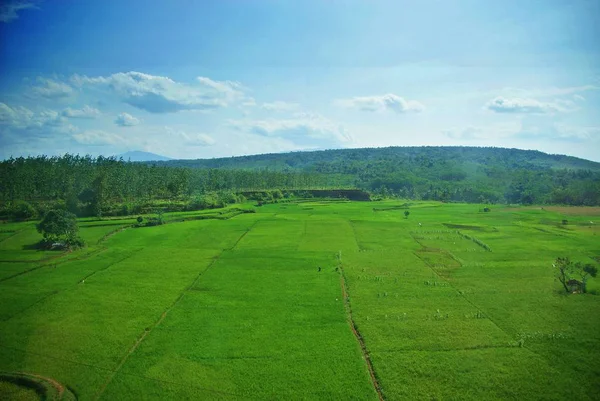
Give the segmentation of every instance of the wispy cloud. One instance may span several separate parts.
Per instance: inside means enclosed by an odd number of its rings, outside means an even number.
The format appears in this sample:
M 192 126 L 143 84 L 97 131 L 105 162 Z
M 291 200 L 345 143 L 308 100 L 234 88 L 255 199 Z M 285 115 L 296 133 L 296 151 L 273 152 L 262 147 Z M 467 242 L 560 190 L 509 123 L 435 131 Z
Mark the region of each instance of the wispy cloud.
M 534 114 L 544 114 L 568 111 L 575 107 L 571 101 L 559 100 L 552 102 L 544 102 L 529 98 L 507 98 L 499 96 L 486 103 L 485 108 L 497 113 Z
M 482 139 L 484 130 L 478 127 L 468 127 L 462 130 L 452 129 L 446 130 L 442 132 L 445 135 L 450 138 L 454 139 L 469 140 Z
M 25 107 L 19 106 L 12 107 L 4 103 L 0 103 L 0 125 L 4 126 L 5 130 L 35 131 L 37 132 L 44 128 L 53 127 L 69 127 L 67 119 L 57 112 L 52 110 L 44 110 L 36 113 Z
M 134 126 L 140 124 L 140 120 L 130 114 L 124 112 L 119 114 L 115 120 L 115 124 L 122 127 L 127 127 Z
M 282 101 L 274 101 L 276 102 L 264 103 L 260 107 L 266 110 L 276 112 L 283 112 L 296 111 L 300 109 L 300 105 L 295 103 L 290 103 Z
M 513 136 L 515 138 L 534 141 L 560 141 L 569 142 L 600 141 L 600 127 L 585 127 L 575 126 L 557 123 L 552 123 L 550 124 L 542 124 L 536 125 L 524 124 L 521 130 Z
M 169 138 L 178 142 L 182 142 L 184 145 L 191 146 L 197 146 L 202 147 L 211 146 L 216 144 L 216 140 L 208 134 L 200 133 L 189 133 L 169 127 L 165 127 L 165 130 Z
M 543 98 L 570 95 L 590 91 L 600 90 L 600 86 L 589 84 L 587 85 L 582 85 L 566 87 L 556 87 L 526 88 L 506 87 L 495 93 L 501 93 L 507 97 Z
M 214 81 L 205 77 L 198 77 L 193 83 L 184 83 L 175 81 L 167 77 L 151 75 L 139 72 L 128 72 L 126 73 L 118 73 L 107 76 L 92 77 L 76 75 L 71 78 L 71 82 L 76 86 L 83 89 L 100 89 L 116 96 L 122 101 L 135 107 L 151 113 L 169 113 L 187 110 L 210 110 L 225 107 L 243 99 L 243 88 L 241 84 L 231 81 Z
M 9 23 L 19 18 L 19 12 L 30 9 L 40 9 L 37 5 L 39 1 L 13 0 L 4 0 L 0 6 L 0 22 Z
M 295 113 L 293 118 L 285 119 L 273 119 L 242 121 L 231 121 L 230 124 L 238 130 L 257 135 L 268 137 L 277 137 L 284 138 L 296 144 L 305 144 L 309 143 L 318 144 L 323 146 L 344 145 L 352 141 L 352 137 L 344 127 L 329 120 L 321 115 L 309 113 Z
M 126 139 L 119 135 L 109 132 L 101 130 L 87 130 L 82 132 L 73 134 L 72 136 L 74 140 L 78 143 L 83 145 L 96 146 L 114 145 L 121 146 L 125 145 L 127 143 Z
M 407 100 L 394 94 L 387 94 L 383 95 L 373 96 L 356 97 L 345 99 L 340 99 L 334 102 L 339 106 L 356 109 L 367 112 L 373 112 L 392 111 L 398 113 L 421 112 L 425 108 L 423 104 L 415 100 Z
M 61 114 L 65 117 L 70 118 L 89 119 L 93 119 L 99 117 L 102 113 L 97 109 L 86 105 L 79 109 L 75 109 L 68 107 L 63 110 Z
M 0 103 L 0 147 L 5 155 L 10 155 L 16 150 L 38 149 L 40 153 L 47 153 L 48 149 L 52 149 L 59 143 L 64 143 L 70 141 L 70 135 L 77 132 L 77 127 L 69 123 L 68 120 L 59 113 L 55 111 L 47 109 L 35 112 L 25 107 L 19 106 L 11 106 L 4 103 Z
M 29 95 L 35 97 L 41 97 L 49 99 L 54 99 L 65 98 L 71 96 L 74 92 L 72 87 L 66 83 L 58 81 L 53 79 L 41 77 L 37 77 L 36 84 L 29 89 Z

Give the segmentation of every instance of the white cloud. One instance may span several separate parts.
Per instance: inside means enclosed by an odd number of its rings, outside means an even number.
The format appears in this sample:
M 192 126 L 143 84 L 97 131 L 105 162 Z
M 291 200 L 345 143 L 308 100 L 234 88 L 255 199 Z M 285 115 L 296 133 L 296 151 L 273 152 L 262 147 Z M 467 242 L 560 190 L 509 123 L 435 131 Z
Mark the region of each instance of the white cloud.
M 345 128 L 317 114 L 305 113 L 295 113 L 292 119 L 272 119 L 245 121 L 231 121 L 230 124 L 238 130 L 257 135 L 268 137 L 279 137 L 287 139 L 297 144 L 301 144 L 311 146 L 319 145 L 326 146 L 333 146 L 350 143 L 353 140 Z
M 299 105 L 295 103 L 291 103 L 280 101 L 274 101 L 276 102 L 264 103 L 261 105 L 261 109 L 262 108 L 269 111 L 278 112 L 295 111 L 299 109 Z
M 374 96 L 355 97 L 347 99 L 340 99 L 335 102 L 338 106 L 357 109 L 362 111 L 371 112 L 393 111 L 397 113 L 421 112 L 425 108 L 423 104 L 415 100 L 407 100 L 394 94 L 384 94 L 386 95 Z
M 588 91 L 599 90 L 600 86 L 592 85 L 580 85 L 582 86 L 565 87 L 561 88 L 555 87 L 548 88 L 535 91 L 535 96 L 549 97 L 554 96 L 561 96 L 583 92 Z
M 80 133 L 76 133 L 72 135 L 73 139 L 77 142 L 84 145 L 94 146 L 113 145 L 124 145 L 127 141 L 122 137 L 116 134 L 100 130 L 87 130 Z
M 6 0 L 0 6 L 0 22 L 8 23 L 13 21 L 19 18 L 19 12 L 23 10 L 32 9 L 38 9 L 36 1 L 14 0 Z
M 87 119 L 92 119 L 96 118 L 102 114 L 98 109 L 86 105 L 79 109 L 73 109 L 68 107 L 61 112 L 64 117 L 72 118 Z
M 37 97 L 42 97 L 50 99 L 56 99 L 68 97 L 73 94 L 73 88 L 66 83 L 57 81 L 49 78 L 38 77 L 36 81 L 37 85 L 30 88 L 30 94 Z
M 6 126 L 6 129 L 21 130 L 40 129 L 46 127 L 52 127 L 69 126 L 66 119 L 57 112 L 52 110 L 45 110 L 35 113 L 27 108 L 20 106 L 11 107 L 4 103 L 0 103 L 0 125 Z
M 90 77 L 78 75 L 74 75 L 71 79 L 72 83 L 81 88 L 95 88 L 107 91 L 114 94 L 126 103 L 143 110 L 153 113 L 166 113 L 187 110 L 210 110 L 228 106 L 243 99 L 243 88 L 239 83 L 230 81 L 216 81 L 203 77 L 199 77 L 191 84 L 177 82 L 167 77 L 150 75 L 138 72 L 115 73 L 109 76 Z
M 215 139 L 210 136 L 206 134 L 200 133 L 189 134 L 183 131 L 174 129 L 170 127 L 165 127 L 166 132 L 169 136 L 178 140 L 189 146 L 202 146 L 202 147 L 214 145 L 216 143 Z
M 18 127 L 24 126 L 28 125 L 34 114 L 32 111 L 24 107 L 20 106 L 11 107 L 4 103 L 0 103 L 0 124 L 4 125 L 8 125 Z
M 527 98 L 512 98 L 510 99 L 499 96 L 487 102 L 485 106 L 487 109 L 497 113 L 534 114 L 545 114 L 559 112 L 563 112 L 571 110 L 574 106 L 573 102 L 566 100 L 557 100 L 553 102 L 542 102 L 535 99 Z
M 216 142 L 212 137 L 206 134 L 199 133 L 197 134 L 184 134 L 184 137 L 187 137 L 185 141 L 185 143 L 193 146 L 211 146 L 215 144 Z
M 0 103 L 0 147 L 8 149 L 14 145 L 24 149 L 28 147 L 38 147 L 44 144 L 46 150 L 53 147 L 56 142 L 67 139 L 72 134 L 77 132 L 77 127 L 71 125 L 65 117 L 61 116 L 58 112 L 51 110 L 43 110 L 38 112 L 34 112 L 27 108 L 20 106 L 12 107 L 4 103 Z
M 133 116 L 127 113 L 123 112 L 118 115 L 114 122 L 118 125 L 124 127 L 134 126 L 140 124 L 140 120 Z

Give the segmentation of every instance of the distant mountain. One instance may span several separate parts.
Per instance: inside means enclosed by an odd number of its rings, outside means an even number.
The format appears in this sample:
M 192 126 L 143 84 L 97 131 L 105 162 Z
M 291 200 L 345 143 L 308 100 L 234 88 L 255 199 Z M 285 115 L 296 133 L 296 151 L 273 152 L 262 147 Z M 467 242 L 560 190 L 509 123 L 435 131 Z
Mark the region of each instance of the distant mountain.
M 211 159 L 185 160 L 173 160 L 155 163 L 164 166 L 238 171 L 242 174 L 265 171 L 272 173 L 297 173 L 321 177 L 324 188 L 358 188 L 381 194 L 385 196 L 391 192 L 405 198 L 433 200 L 525 204 L 545 203 L 591 205 L 600 204 L 600 163 L 564 155 L 551 155 L 537 151 L 486 147 L 390 147 L 380 148 L 347 149 L 269 154 Z M 264 187 L 269 187 L 265 180 Z
M 548 154 L 538 151 L 488 147 L 446 147 L 424 146 L 422 147 L 397 147 L 341 149 L 279 153 L 207 159 L 184 160 L 174 159 L 164 162 L 167 166 L 202 168 L 253 169 L 265 169 L 285 171 L 296 170 L 329 173 L 356 174 L 358 166 L 377 170 L 384 164 L 392 169 L 400 170 L 420 164 L 430 164 L 451 163 L 455 167 L 469 171 L 476 167 L 495 167 L 508 170 L 522 169 L 529 170 L 549 169 L 556 170 L 583 170 L 600 171 L 600 163 L 570 156 Z
M 168 161 L 173 159 L 164 156 L 148 152 L 140 151 L 130 151 L 125 153 L 114 156 L 117 158 L 122 158 L 126 161 L 138 162 L 159 161 Z

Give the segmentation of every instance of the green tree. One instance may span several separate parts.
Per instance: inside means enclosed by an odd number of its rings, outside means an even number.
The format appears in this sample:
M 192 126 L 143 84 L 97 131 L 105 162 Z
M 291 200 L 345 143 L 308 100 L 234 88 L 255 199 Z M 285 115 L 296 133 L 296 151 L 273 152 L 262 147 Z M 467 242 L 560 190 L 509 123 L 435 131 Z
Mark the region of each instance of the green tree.
M 51 210 L 46 213 L 41 222 L 36 225 L 37 230 L 42 234 L 45 241 L 49 243 L 60 241 L 66 243 L 67 245 L 79 242 L 81 240 L 77 237 L 78 229 L 77 221 L 75 215 L 65 210 Z
M 555 269 L 555 276 L 563 286 L 566 292 L 570 292 L 570 288 L 567 284 L 569 280 L 570 280 L 574 273 L 574 268 L 573 264 L 568 257 L 562 258 L 560 257 L 555 260 L 553 266 Z
M 592 277 L 596 277 L 598 272 L 598 271 L 597 267 L 590 264 L 588 264 L 581 266 L 581 264 L 578 264 L 579 275 L 580 275 L 582 282 L 582 292 L 585 293 L 587 292 L 587 281 L 590 276 Z
M 404 210 L 404 214 L 405 218 L 409 218 L 408 217 L 410 213 L 407 209 L 405 212 Z
M 567 257 L 562 258 L 558 257 L 553 265 L 555 269 L 556 278 L 561 282 L 566 292 L 570 292 L 568 282 L 575 277 L 579 277 L 581 280 L 581 289 L 583 293 L 587 292 L 587 282 L 590 277 L 596 277 L 598 272 L 597 267 L 591 264 L 584 264 L 580 262 L 573 262 Z

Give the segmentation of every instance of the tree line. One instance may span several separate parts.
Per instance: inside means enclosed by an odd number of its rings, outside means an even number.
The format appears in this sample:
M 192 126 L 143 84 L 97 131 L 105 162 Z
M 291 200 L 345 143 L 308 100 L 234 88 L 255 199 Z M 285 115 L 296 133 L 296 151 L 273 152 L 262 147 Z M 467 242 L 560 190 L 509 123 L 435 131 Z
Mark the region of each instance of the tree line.
M 481 203 L 592 205 L 600 205 L 600 163 L 565 156 L 547 155 L 541 152 L 494 148 L 442 147 L 394 147 L 377 149 L 351 149 L 259 155 L 207 160 L 178 160 L 163 162 L 129 162 L 113 157 L 68 155 L 52 157 L 47 156 L 11 158 L 0 162 L 0 219 L 32 217 L 57 206 L 81 216 L 123 215 L 145 213 L 156 207 L 183 210 L 221 206 L 242 200 L 241 193 L 276 190 L 285 191 L 320 189 L 362 189 L 379 198 L 396 197 L 405 199 Z
M 12 158 L 0 162 L 0 201 L 4 214 L 19 218 L 26 218 L 37 211 L 41 216 L 47 209 L 59 206 L 82 216 L 102 215 L 102 211 L 118 205 L 127 208 L 127 204 L 140 206 L 146 203 L 155 203 L 159 200 L 172 202 L 186 201 L 200 208 L 220 206 L 236 201 L 236 192 L 274 189 L 319 188 L 324 185 L 323 176 L 313 172 L 287 172 L 262 169 L 255 170 L 231 169 L 196 169 L 130 162 L 112 157 L 68 155 L 49 157 L 45 156 Z M 145 211 L 138 207 L 137 210 L 124 210 L 124 214 Z

